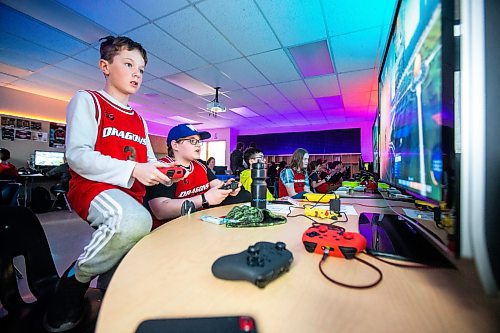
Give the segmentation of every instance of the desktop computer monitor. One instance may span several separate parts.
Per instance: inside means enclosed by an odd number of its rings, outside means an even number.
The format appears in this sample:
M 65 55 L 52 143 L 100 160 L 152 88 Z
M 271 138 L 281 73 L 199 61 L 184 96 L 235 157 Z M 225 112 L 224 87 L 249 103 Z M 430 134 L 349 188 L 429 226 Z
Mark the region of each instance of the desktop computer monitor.
M 42 151 L 36 150 L 34 154 L 34 163 L 35 167 L 39 168 L 54 167 L 58 166 L 64 163 L 64 152 L 52 151 Z

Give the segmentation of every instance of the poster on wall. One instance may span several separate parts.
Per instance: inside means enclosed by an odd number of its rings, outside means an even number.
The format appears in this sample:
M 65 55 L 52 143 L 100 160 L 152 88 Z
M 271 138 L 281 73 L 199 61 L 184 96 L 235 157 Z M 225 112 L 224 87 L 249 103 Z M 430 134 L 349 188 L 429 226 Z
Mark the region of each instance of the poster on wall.
M 41 131 L 42 129 L 42 122 L 32 121 L 31 122 L 31 130 L 37 131 Z
M 62 124 L 54 123 L 50 123 L 49 132 L 49 145 L 50 147 L 59 148 L 65 148 L 65 139 L 66 125 Z
M 14 141 L 14 130 L 13 128 L 5 127 L 2 126 L 2 140 Z M 3 121 L 3 118 L 2 119 Z
M 1 126 L 4 127 L 15 127 L 16 123 L 16 118 L 9 117 L 3 116 L 1 118 Z
M 31 140 L 31 131 L 29 130 L 20 129 L 16 129 L 15 132 L 15 139 L 18 140 Z
M 48 133 L 44 132 L 42 132 L 32 131 L 31 133 L 32 137 L 31 138 L 33 141 L 46 142 L 48 141 Z
M 26 129 L 29 130 L 30 128 L 30 121 L 28 120 L 20 119 L 16 119 L 16 128 L 22 129 Z

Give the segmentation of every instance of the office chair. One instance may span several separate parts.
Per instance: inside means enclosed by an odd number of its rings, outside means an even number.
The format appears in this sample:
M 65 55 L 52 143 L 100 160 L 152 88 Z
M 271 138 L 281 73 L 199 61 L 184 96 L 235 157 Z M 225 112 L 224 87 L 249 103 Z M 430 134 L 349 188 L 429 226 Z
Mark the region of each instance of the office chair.
M 44 332 L 42 324 L 44 315 L 50 300 L 53 295 L 59 278 L 44 231 L 36 215 L 30 210 L 24 207 L 10 207 L 0 206 L 0 213 L 0 268 L 0 301 L 6 311 L 7 315 L 0 318 L 0 331 L 4 333 L 23 332 Z M 85 296 L 87 310 L 81 324 L 68 332 L 93 332 L 99 310 L 102 297 L 102 293 L 99 289 L 89 288 Z M 37 300 L 32 303 L 25 303 L 20 294 L 17 281 L 14 273 L 13 258 L 18 256 L 24 256 L 27 274 L 26 278 L 30 290 Z
M 1 182 L 0 185 L 0 190 L 1 194 L 0 199 L 0 205 L 3 206 L 17 206 L 18 204 L 18 199 L 20 186 L 21 184 L 13 182 Z

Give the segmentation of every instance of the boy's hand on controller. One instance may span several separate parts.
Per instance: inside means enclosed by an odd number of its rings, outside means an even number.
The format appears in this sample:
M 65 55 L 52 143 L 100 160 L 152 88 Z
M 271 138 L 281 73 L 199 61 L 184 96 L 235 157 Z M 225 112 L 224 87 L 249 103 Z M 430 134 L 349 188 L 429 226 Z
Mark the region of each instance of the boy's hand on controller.
M 230 188 L 229 190 L 227 190 L 221 189 L 219 188 L 225 184 L 218 185 L 220 186 L 210 188 L 210 190 L 204 194 L 208 202 L 211 206 L 214 205 L 220 204 L 231 192 Z
M 133 177 L 146 186 L 153 186 L 161 183 L 167 186 L 172 185 L 172 180 L 157 169 L 159 167 L 171 166 L 173 164 L 169 164 L 158 162 L 152 162 L 148 163 L 137 163 L 134 168 L 132 173 L 132 177 Z
M 238 188 L 233 190 L 229 193 L 229 195 L 234 196 L 235 196 L 240 192 L 241 188 L 241 183 L 238 182 Z M 231 178 L 226 182 L 229 184 L 233 183 L 235 180 L 236 179 Z

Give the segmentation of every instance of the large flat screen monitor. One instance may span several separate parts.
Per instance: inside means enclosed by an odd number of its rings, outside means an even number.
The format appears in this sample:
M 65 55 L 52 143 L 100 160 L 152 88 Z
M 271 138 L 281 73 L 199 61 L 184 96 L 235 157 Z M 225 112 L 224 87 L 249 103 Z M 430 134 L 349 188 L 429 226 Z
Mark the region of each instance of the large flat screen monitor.
M 452 12 L 453 4 L 446 0 L 400 0 L 384 57 L 379 77 L 380 146 L 380 176 L 383 181 L 408 191 L 417 196 L 435 202 L 446 200 L 444 192 L 447 186 L 447 177 L 453 141 L 453 29 Z
M 373 153 L 373 172 L 376 174 L 380 173 L 379 172 L 379 114 L 377 111 L 372 129 L 372 133 Z
M 58 166 L 64 163 L 64 152 L 50 151 L 42 151 L 36 150 L 34 156 L 34 165 L 37 167 L 53 167 Z

